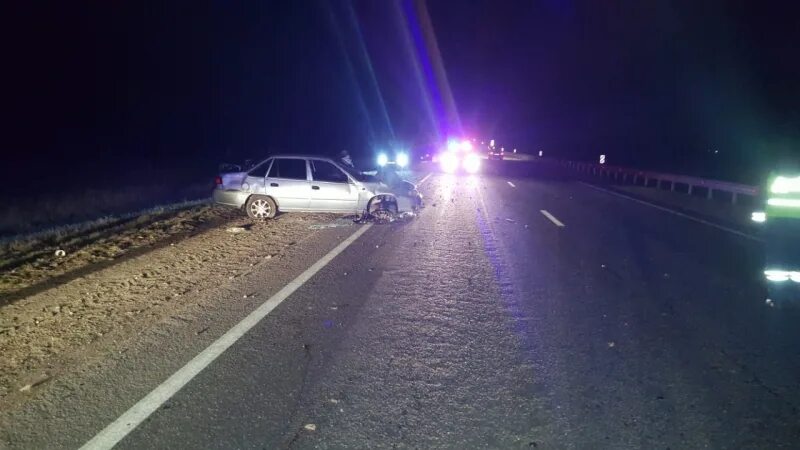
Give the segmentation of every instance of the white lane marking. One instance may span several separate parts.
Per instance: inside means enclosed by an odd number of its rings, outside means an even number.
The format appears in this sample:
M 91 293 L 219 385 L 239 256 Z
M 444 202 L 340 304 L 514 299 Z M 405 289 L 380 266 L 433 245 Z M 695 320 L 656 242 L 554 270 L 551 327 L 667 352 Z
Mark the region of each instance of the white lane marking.
M 540 210 L 541 213 L 557 226 L 560 227 L 564 227 L 566 226 L 555 217 L 552 214 L 545 210 Z
M 688 215 L 675 210 L 664 207 L 642 200 L 620 193 L 606 189 L 584 182 L 579 182 L 582 184 L 593 189 L 612 195 L 623 198 L 667 212 L 677 216 L 681 217 L 715 228 L 743 237 L 759 242 L 763 242 L 763 240 L 757 237 L 731 228 Z
M 190 361 L 80 448 L 83 450 L 94 449 L 110 449 L 146 419 L 217 358 L 285 300 L 370 228 L 372 224 L 365 224 L 344 241 L 290 282 Z
M 512 187 L 513 188 L 517 187 L 515 185 L 515 184 L 510 181 L 507 181 L 508 185 Z
M 430 172 L 432 173 L 429 173 L 418 182 L 417 185 L 418 186 L 422 185 L 424 182 L 428 180 L 428 178 L 434 173 Z

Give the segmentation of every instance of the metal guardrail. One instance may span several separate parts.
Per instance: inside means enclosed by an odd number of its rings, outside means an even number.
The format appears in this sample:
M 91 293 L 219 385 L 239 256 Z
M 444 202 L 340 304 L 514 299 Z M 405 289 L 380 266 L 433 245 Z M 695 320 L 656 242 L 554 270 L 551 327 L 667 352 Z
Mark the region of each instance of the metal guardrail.
M 687 194 L 692 195 L 694 190 L 698 188 L 705 189 L 707 199 L 714 199 L 714 192 L 725 192 L 730 193 L 732 203 L 737 203 L 738 195 L 755 196 L 759 195 L 760 189 L 756 186 L 748 185 L 723 181 L 680 175 L 654 172 L 615 166 L 573 161 L 562 161 L 563 164 L 581 173 L 612 179 L 617 182 L 628 183 L 648 187 L 654 182 L 653 187 L 661 187 L 664 182 L 669 183 L 670 191 L 675 191 L 676 185 L 684 185 L 688 187 Z

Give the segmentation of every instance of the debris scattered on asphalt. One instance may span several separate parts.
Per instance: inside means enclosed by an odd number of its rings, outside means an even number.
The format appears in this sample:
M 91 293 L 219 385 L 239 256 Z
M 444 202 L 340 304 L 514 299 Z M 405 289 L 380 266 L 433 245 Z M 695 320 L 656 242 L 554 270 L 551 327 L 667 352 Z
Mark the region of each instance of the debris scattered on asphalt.
M 605 264 L 601 264 L 601 268 L 606 268 L 606 265 Z
M 197 331 L 196 334 L 199 335 L 209 330 L 209 327 L 205 327 L 200 330 Z
M 65 251 L 61 249 L 57 249 L 55 252 L 55 256 L 58 257 L 63 257 L 67 254 L 66 253 Z
M 610 341 L 607 344 L 609 349 L 610 348 L 614 348 L 616 344 L 615 343 L 614 341 Z
M 243 227 L 235 226 L 233 227 L 228 227 L 226 230 L 226 232 L 231 233 L 240 233 L 248 231 Z
M 526 223 L 524 226 L 525 229 L 528 229 L 529 227 L 528 223 L 527 225 Z
M 331 222 L 325 223 L 320 223 L 309 225 L 307 229 L 317 230 L 330 228 L 349 227 L 353 225 L 356 220 L 352 220 L 347 218 L 343 218 L 341 219 L 337 219 Z
M 316 431 L 316 427 L 317 428 L 315 424 L 309 423 L 311 424 L 308 424 L 304 425 L 304 429 L 307 431 L 312 431 L 310 432 Z
M 20 392 L 29 392 L 32 388 L 37 386 L 47 381 L 51 378 L 47 373 L 43 373 L 32 380 L 19 389 Z
M 768 298 L 767 298 L 765 302 L 766 305 L 770 307 L 774 307 L 775 306 L 774 301 Z
M 332 398 L 328 401 L 330 401 L 330 403 L 337 404 L 339 403 L 339 400 L 337 399 Z
M 510 218 L 506 218 L 505 220 L 510 223 L 515 223 L 515 220 Z
M 273 255 L 269 254 L 265 256 L 264 255 L 264 259 L 271 259 Z

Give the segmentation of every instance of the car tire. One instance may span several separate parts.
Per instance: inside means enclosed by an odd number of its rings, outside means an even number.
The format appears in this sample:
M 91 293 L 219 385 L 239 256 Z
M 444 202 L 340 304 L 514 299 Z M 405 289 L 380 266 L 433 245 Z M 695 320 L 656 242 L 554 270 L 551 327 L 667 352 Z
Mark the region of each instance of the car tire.
M 393 221 L 398 215 L 398 207 L 395 199 L 383 196 L 379 196 L 372 199 L 368 202 L 367 211 L 369 217 L 377 223 L 388 223 Z M 375 202 L 377 199 L 377 205 Z
M 248 216 L 252 219 L 269 219 L 274 218 L 277 212 L 277 206 L 275 202 L 272 198 L 265 196 L 256 196 L 254 195 L 249 198 L 245 205 L 245 210 Z

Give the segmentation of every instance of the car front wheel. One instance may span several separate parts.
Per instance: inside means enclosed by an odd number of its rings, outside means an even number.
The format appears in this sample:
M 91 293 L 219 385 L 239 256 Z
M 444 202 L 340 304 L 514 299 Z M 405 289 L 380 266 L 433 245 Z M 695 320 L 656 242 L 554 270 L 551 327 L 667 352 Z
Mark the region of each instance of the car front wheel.
M 270 197 L 256 196 L 252 196 L 248 200 L 245 206 L 245 209 L 248 216 L 253 219 L 265 219 L 272 218 L 276 215 L 277 207 L 274 201 Z

